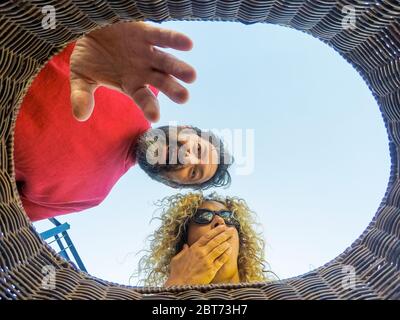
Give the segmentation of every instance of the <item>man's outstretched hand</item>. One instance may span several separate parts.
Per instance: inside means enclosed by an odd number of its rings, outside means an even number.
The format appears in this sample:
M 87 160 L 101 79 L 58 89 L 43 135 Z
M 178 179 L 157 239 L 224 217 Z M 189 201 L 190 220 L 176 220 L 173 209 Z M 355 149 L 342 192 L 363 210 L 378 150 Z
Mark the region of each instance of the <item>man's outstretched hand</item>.
M 155 47 L 170 48 L 186 51 L 191 50 L 193 44 L 189 37 L 175 31 L 158 28 L 142 22 L 123 22 L 94 31 L 77 41 L 70 60 L 70 71 L 71 101 L 73 113 L 77 120 L 84 121 L 89 118 L 93 111 L 94 105 L 94 91 L 99 86 L 105 86 L 127 94 L 143 111 L 147 119 L 153 123 L 159 120 L 159 106 L 158 101 L 147 85 L 151 85 L 161 91 L 176 103 L 185 103 L 188 99 L 190 93 L 176 79 L 189 83 L 193 82 L 197 76 L 194 68 L 170 54 L 162 51 Z

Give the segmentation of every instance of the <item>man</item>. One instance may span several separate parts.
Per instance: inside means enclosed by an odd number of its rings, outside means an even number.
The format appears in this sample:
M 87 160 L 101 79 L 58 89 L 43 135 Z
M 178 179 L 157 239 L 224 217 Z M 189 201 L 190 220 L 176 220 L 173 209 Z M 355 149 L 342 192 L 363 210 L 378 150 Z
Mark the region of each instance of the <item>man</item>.
M 159 118 L 159 108 L 156 96 L 159 90 L 179 104 L 188 100 L 188 91 L 174 79 L 176 78 L 188 83 L 195 80 L 195 71 L 191 66 L 155 47 L 168 47 L 180 50 L 191 50 L 192 41 L 183 34 L 154 27 L 141 22 L 121 23 L 93 32 L 74 43 L 70 44 L 46 65 L 33 82 L 22 104 L 15 131 L 14 155 L 17 186 L 24 209 L 32 221 L 88 209 L 101 203 L 121 176 L 137 162 L 154 179 L 173 187 L 206 188 L 212 186 L 227 185 L 230 181 L 228 170 L 230 161 L 221 141 L 211 134 L 204 135 L 199 129 L 188 126 L 151 128 L 149 121 L 156 122 Z

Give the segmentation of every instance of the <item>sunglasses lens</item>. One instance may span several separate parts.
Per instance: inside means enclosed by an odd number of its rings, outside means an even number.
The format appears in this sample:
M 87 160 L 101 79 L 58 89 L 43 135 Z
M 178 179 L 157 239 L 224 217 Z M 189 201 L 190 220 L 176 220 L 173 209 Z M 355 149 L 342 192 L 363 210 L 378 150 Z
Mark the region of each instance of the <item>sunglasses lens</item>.
M 195 214 L 193 217 L 194 222 L 198 223 L 199 224 L 208 224 L 213 220 L 214 216 L 214 212 L 209 210 L 199 209 Z M 238 221 L 234 218 L 233 213 L 230 211 L 219 211 L 215 213 L 222 218 L 225 222 L 226 226 L 227 225 L 238 227 L 239 225 Z
M 219 214 L 220 217 L 224 219 L 225 223 L 229 225 L 233 225 L 234 224 L 234 220 L 233 217 L 232 212 L 228 211 L 221 211 Z
M 199 211 L 194 215 L 194 219 L 196 223 L 203 224 L 207 224 L 211 222 L 213 218 L 213 213 L 209 211 Z

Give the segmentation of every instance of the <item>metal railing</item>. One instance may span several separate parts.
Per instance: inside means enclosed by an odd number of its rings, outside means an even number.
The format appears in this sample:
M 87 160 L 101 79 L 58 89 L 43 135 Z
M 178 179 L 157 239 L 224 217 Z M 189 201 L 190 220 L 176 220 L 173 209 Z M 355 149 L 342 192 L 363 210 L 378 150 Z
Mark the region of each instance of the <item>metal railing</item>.
M 70 229 L 70 225 L 67 223 L 62 223 L 58 221 L 58 220 L 54 218 L 50 218 L 49 221 L 53 223 L 55 227 L 40 233 L 41 238 L 47 242 L 50 245 L 55 242 L 56 242 L 60 250 L 58 253 L 64 258 L 68 261 L 74 262 L 81 271 L 87 272 L 86 268 L 75 247 L 67 231 Z M 73 261 L 68 253 L 68 249 L 73 259 Z M 49 241 L 47 240 L 52 238 L 54 238 L 53 240 Z

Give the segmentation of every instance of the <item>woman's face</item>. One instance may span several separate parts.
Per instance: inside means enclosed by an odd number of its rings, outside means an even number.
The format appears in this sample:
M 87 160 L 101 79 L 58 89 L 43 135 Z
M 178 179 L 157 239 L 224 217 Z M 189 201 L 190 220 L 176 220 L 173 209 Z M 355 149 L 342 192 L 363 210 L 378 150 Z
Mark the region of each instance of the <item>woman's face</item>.
M 226 240 L 230 243 L 232 250 L 228 262 L 224 264 L 213 279 L 212 283 L 225 282 L 229 281 L 236 275 L 238 275 L 238 266 L 237 262 L 239 253 L 239 235 L 237 229 L 233 226 L 226 226 L 235 230 L 233 236 L 228 240 Z M 188 237 L 187 244 L 190 246 L 200 239 L 204 235 L 208 232 L 220 225 L 226 225 L 225 221 L 219 215 L 215 215 L 212 221 L 208 224 L 198 224 L 192 221 L 189 222 L 188 229 Z M 214 211 L 228 210 L 228 208 L 223 204 L 219 202 L 215 201 L 204 201 L 198 209 L 208 209 Z

